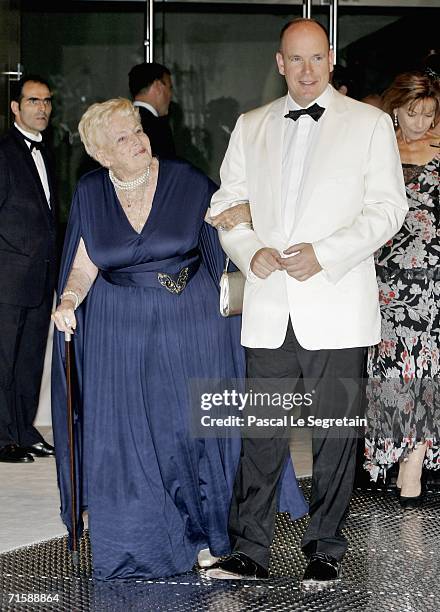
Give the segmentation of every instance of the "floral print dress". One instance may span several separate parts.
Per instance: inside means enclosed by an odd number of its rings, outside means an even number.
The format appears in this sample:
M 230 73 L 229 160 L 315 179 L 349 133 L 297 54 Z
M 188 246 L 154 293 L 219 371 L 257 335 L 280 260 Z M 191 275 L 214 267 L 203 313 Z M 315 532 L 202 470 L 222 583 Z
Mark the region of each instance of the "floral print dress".
M 379 250 L 375 257 L 382 321 L 382 341 L 369 349 L 368 362 L 366 456 L 365 467 L 374 481 L 379 475 L 385 478 L 386 470 L 395 462 L 405 458 L 418 443 L 428 442 L 424 466 L 434 470 L 440 468 L 440 448 L 439 423 L 440 419 L 439 366 L 440 332 L 440 287 L 439 160 L 435 159 L 422 166 L 403 164 L 409 211 L 401 230 Z

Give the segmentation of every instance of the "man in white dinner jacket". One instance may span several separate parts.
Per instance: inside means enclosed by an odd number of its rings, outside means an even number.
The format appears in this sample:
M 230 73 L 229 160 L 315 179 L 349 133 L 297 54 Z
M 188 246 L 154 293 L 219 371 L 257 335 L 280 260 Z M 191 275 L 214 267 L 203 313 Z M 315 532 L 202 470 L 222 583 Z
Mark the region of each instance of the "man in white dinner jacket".
M 246 347 L 248 379 L 252 379 L 253 390 L 275 390 L 272 379 L 319 379 L 319 390 L 313 410 L 317 416 L 333 416 L 343 411 L 346 397 L 337 379 L 361 379 L 364 347 L 380 342 L 380 315 L 373 253 L 399 230 L 408 209 L 399 157 L 391 119 L 379 110 L 341 95 L 328 84 L 333 58 L 325 28 L 313 20 L 297 19 L 283 27 L 277 60 L 278 70 L 287 79 L 288 95 L 239 117 L 221 168 L 221 188 L 214 194 L 211 206 L 213 216 L 238 202 L 249 201 L 254 229 L 241 225 L 219 235 L 224 249 L 246 277 L 242 327 L 242 344 Z M 263 578 L 268 576 L 269 550 L 274 530 L 277 502 L 276 488 L 288 451 L 288 438 L 275 431 L 267 438 L 243 437 L 242 455 L 235 482 L 229 525 L 233 554 L 207 571 L 211 578 Z M 308 526 L 301 547 L 309 559 L 304 581 L 327 581 L 339 578 L 341 560 L 348 545 L 340 530 L 351 498 L 355 466 L 355 437 L 347 432 L 315 429 L 313 439 L 313 474 Z

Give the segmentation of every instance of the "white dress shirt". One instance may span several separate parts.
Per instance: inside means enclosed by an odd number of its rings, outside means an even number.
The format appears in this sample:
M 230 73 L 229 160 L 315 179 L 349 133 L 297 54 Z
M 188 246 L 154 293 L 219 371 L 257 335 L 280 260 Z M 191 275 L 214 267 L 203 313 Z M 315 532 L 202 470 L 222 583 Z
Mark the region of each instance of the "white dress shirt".
M 301 194 L 304 171 L 314 142 L 318 134 L 321 121 L 324 113 L 317 122 L 309 115 L 302 115 L 295 121 L 289 118 L 284 118 L 282 164 L 281 175 L 281 197 L 282 215 L 284 222 L 285 233 L 290 236 L 294 223 L 296 206 Z M 309 108 L 315 104 L 327 108 L 331 94 L 330 84 L 322 94 L 305 108 Z M 287 114 L 291 110 L 298 110 L 302 108 L 288 94 L 283 115 Z M 250 282 L 257 280 L 249 265 L 247 278 Z
M 142 107 L 146 109 L 151 112 L 154 116 L 159 117 L 159 115 L 157 111 L 153 106 L 146 102 L 142 101 L 135 101 L 134 100 L 133 105 L 138 107 Z
M 309 115 L 302 115 L 295 121 L 289 118 L 285 118 L 283 140 L 282 173 L 281 196 L 282 212 L 285 225 L 286 235 L 290 234 L 294 223 L 296 206 L 301 196 L 304 171 L 311 152 L 312 146 L 318 135 L 323 115 L 317 122 Z M 327 108 L 331 94 L 330 84 L 320 96 L 306 107 L 308 108 L 316 103 L 323 108 Z M 298 110 L 302 108 L 288 94 L 286 102 L 285 115 L 291 110 Z
M 45 194 L 49 208 L 51 208 L 50 199 L 50 191 L 47 174 L 46 167 L 40 150 L 33 147 L 32 153 L 32 157 L 36 166 Z M 18 123 L 14 123 L 15 128 L 19 131 L 30 140 L 37 142 L 42 142 L 42 136 L 40 133 L 36 135 L 23 129 L 16 124 Z M 31 143 L 26 140 L 25 141 L 29 149 L 31 147 Z

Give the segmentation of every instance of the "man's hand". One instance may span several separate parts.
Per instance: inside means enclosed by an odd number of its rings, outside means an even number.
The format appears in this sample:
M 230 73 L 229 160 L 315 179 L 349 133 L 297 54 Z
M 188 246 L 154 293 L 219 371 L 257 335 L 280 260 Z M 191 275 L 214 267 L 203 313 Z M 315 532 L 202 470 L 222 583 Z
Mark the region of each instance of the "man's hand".
M 276 270 L 282 270 L 281 262 L 283 261 L 278 251 L 272 248 L 266 247 L 258 250 L 254 255 L 251 261 L 250 268 L 253 273 L 259 278 L 263 279 L 267 278 L 270 274 Z
M 317 259 L 312 244 L 308 243 L 300 243 L 290 247 L 284 251 L 284 255 L 292 255 L 289 257 L 281 259 L 281 266 L 289 275 L 299 281 L 305 281 L 322 270 L 322 268 Z

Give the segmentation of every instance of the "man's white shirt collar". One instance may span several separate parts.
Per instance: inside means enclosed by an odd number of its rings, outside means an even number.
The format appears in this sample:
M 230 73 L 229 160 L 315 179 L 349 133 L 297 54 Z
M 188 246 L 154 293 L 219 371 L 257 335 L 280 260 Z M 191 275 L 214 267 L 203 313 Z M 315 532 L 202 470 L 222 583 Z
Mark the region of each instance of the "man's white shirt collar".
M 41 133 L 35 134 L 31 132 L 29 132 L 23 129 L 15 122 L 14 123 L 14 127 L 30 140 L 32 140 L 36 142 L 40 142 L 42 141 L 42 137 Z
M 154 116 L 159 117 L 159 115 L 157 111 L 153 106 L 148 103 L 141 101 L 134 101 L 134 106 L 142 107 L 150 111 Z
M 43 157 L 40 150 L 34 148 L 31 153 L 34 162 L 39 175 L 49 208 L 51 208 L 50 199 L 50 188 L 49 186 L 47 172 Z M 30 150 L 31 144 L 29 141 L 40 142 L 42 141 L 42 137 L 41 133 L 35 134 L 23 129 L 14 122 L 15 128 L 27 138 L 25 142 Z

